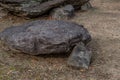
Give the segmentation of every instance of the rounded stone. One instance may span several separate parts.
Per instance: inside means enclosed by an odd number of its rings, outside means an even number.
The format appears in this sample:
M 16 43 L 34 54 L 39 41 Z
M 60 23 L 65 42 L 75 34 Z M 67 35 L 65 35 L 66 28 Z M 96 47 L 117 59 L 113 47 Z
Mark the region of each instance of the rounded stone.
M 80 42 L 84 42 L 82 43 L 87 44 L 91 39 L 91 37 L 89 33 L 86 28 L 85 28 L 81 25 L 79 25 L 75 23 L 62 21 L 54 20 L 37 20 L 39 21 L 35 21 L 31 22 L 18 26 L 11 27 L 6 29 L 0 33 L 0 37 L 1 41 L 5 43 L 5 45 L 9 47 L 11 50 L 16 51 L 22 52 L 33 55 L 45 54 L 58 53 L 66 53 L 72 50 L 74 46 Z

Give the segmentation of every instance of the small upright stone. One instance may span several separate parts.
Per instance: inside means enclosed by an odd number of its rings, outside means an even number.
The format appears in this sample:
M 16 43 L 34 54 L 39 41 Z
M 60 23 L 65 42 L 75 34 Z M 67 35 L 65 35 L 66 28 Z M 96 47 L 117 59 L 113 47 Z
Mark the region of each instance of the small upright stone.
M 80 43 L 76 45 L 71 54 L 71 55 L 68 60 L 68 65 L 73 67 L 76 68 L 83 68 L 88 69 L 89 65 L 90 65 L 91 57 L 92 53 L 91 55 L 91 51 L 90 51 L 85 47 L 84 43 L 80 42 Z

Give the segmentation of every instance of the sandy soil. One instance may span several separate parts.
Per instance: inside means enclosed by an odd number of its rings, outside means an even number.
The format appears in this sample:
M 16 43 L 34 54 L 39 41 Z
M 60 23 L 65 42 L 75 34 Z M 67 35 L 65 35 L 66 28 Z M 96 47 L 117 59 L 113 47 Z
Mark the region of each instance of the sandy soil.
M 94 8 L 88 11 L 84 12 L 77 11 L 76 16 L 70 21 L 78 22 L 76 23 L 81 24 L 82 24 L 89 30 L 91 34 L 93 39 L 89 45 L 93 52 L 93 55 L 92 62 L 88 70 L 75 70 L 68 67 L 67 67 L 66 63 L 68 56 L 66 55 L 48 55 L 32 56 L 24 54 L 19 54 L 5 51 L 0 48 L 0 80 L 120 80 L 120 0 L 91 0 L 91 2 Z M 30 21 L 23 18 L 13 16 L 9 15 L 0 19 L 0 30 L 2 30 L 9 26 L 16 25 Z

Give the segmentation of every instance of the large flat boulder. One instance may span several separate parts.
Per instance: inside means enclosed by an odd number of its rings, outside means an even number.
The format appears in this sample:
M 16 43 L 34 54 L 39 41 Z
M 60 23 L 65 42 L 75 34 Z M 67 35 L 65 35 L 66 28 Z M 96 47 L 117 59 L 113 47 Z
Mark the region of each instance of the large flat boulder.
M 27 54 L 36 55 L 43 54 L 60 53 L 67 53 L 72 50 L 75 45 L 81 42 L 83 42 L 85 44 L 87 44 L 91 39 L 91 37 L 89 33 L 86 28 L 85 28 L 81 25 L 79 25 L 75 23 L 68 22 L 55 20 L 50 20 L 52 21 L 46 20 L 40 20 L 31 22 L 18 26 L 14 26 L 6 29 L 0 33 L 0 39 L 10 50 L 15 51 L 22 52 Z

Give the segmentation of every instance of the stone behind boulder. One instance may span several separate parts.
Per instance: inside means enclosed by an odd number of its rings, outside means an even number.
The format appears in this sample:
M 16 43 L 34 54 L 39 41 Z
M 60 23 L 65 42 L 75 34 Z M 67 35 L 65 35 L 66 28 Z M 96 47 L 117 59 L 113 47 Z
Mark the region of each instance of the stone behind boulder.
M 35 55 L 43 54 L 60 53 L 66 53 L 72 50 L 74 46 L 80 42 L 84 42 L 82 43 L 87 44 L 91 39 L 91 37 L 89 33 L 86 28 L 85 28 L 81 25 L 79 25 L 75 23 L 67 22 L 63 21 L 51 20 L 52 21 L 46 20 L 37 20 L 39 21 L 35 21 L 31 22 L 18 26 L 11 27 L 6 29 L 0 33 L 0 40 L 9 48 L 13 51 L 23 52 L 28 54 Z
M 74 15 L 74 7 L 71 5 L 67 5 L 65 6 L 60 8 L 56 8 L 52 11 L 51 16 L 52 19 L 57 20 L 67 20 L 73 17 Z
M 74 6 L 76 8 L 74 9 L 79 9 L 82 5 L 89 1 L 90 0 L 0 0 L 0 6 L 1 6 L 14 14 L 20 16 L 21 16 L 36 17 L 45 13 L 54 8 L 58 7 L 62 5 L 70 4 Z

